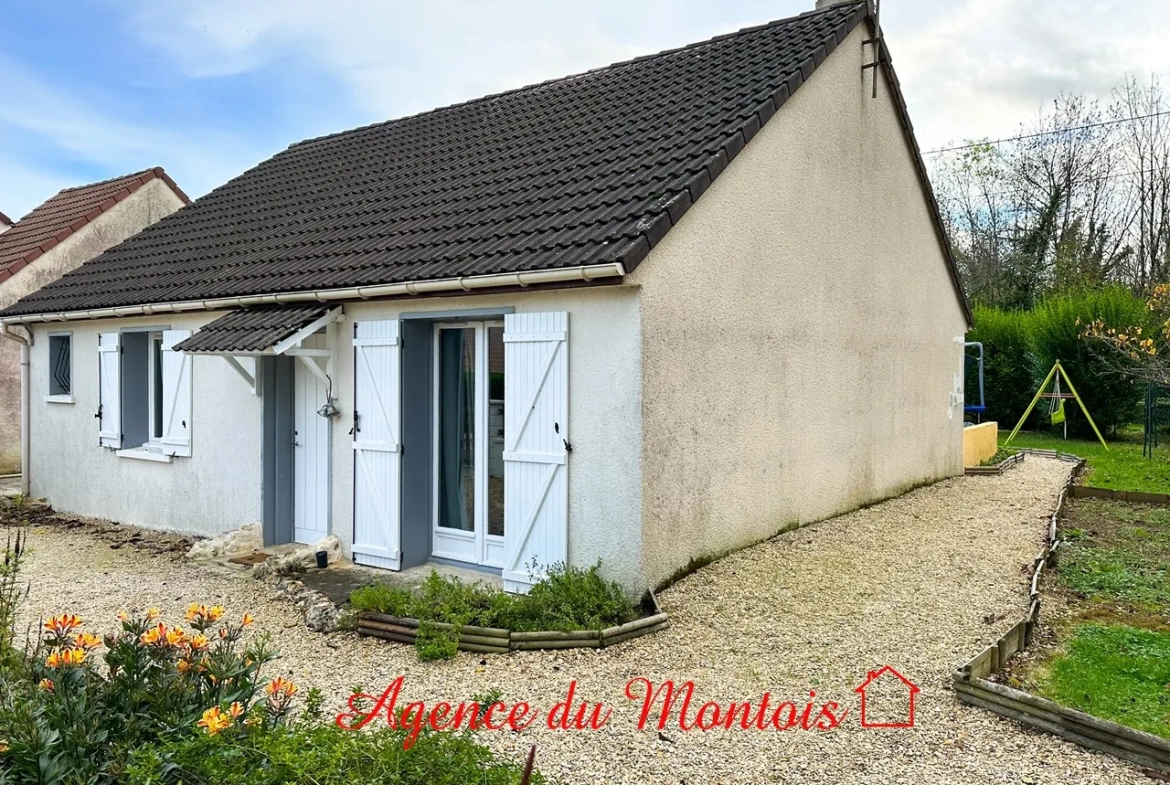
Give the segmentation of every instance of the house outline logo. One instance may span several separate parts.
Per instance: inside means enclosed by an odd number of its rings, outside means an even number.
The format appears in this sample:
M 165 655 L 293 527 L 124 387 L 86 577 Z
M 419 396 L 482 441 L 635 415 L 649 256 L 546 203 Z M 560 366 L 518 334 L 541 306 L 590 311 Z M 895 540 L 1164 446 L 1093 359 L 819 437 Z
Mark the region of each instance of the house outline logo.
M 917 694 L 921 691 L 919 687 L 890 665 L 886 665 L 875 671 L 868 671 L 865 681 L 853 690 L 860 695 L 860 723 L 862 728 L 914 728 L 915 701 Z M 892 674 L 909 689 L 908 715 L 905 722 L 870 722 L 867 717 L 867 698 L 866 693 L 871 684 L 882 678 L 887 673 Z

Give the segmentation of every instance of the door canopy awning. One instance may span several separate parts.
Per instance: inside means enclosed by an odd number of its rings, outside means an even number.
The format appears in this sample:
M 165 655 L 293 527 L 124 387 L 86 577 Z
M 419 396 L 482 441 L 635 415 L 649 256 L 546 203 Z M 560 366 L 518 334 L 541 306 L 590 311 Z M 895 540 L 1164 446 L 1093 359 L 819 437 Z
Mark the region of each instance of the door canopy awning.
M 196 354 L 219 355 L 261 355 L 282 354 L 298 346 L 304 338 L 314 333 L 339 317 L 342 309 L 336 306 L 314 303 L 247 308 L 233 311 L 211 322 L 174 347 L 177 351 Z

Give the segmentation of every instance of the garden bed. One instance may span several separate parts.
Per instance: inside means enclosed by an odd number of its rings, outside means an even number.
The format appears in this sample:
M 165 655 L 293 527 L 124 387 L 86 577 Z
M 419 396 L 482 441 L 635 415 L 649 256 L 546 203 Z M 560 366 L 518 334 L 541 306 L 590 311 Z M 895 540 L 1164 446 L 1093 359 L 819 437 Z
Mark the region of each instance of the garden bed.
M 600 629 L 564 631 L 514 631 L 504 628 L 457 625 L 439 622 L 426 622 L 410 617 L 402 617 L 370 611 L 359 611 L 356 616 L 357 630 L 359 634 L 410 645 L 417 645 L 420 626 L 430 623 L 435 628 L 458 636 L 457 646 L 459 650 L 481 653 L 505 653 L 516 650 L 545 650 L 587 648 L 603 648 L 625 642 L 669 627 L 668 615 L 661 611 L 653 592 L 647 590 L 642 601 L 642 608 L 647 615 L 629 622 Z
M 1161 614 L 1163 627 L 1167 622 L 1166 557 L 1170 547 L 1170 513 L 1160 510 L 1159 530 L 1150 531 L 1135 524 L 1129 545 L 1119 533 L 1124 527 L 1095 516 L 1088 531 L 1079 519 L 1081 503 L 1068 501 L 1078 496 L 1071 479 L 1078 473 L 1075 468 L 1051 518 L 1046 546 L 1033 562 L 1027 615 L 954 674 L 953 686 L 959 700 L 1060 736 L 1088 748 L 1105 752 L 1162 774 L 1170 774 L 1170 724 L 1165 718 L 1162 673 L 1135 673 L 1135 656 L 1146 650 L 1151 661 L 1158 660 L 1162 648 L 1170 649 L 1170 635 L 1118 625 L 1104 627 L 1095 623 L 1106 617 L 1128 616 L 1131 621 Z M 1039 623 L 1041 582 L 1046 570 L 1054 575 L 1055 600 L 1074 621 L 1057 621 L 1064 632 L 1073 629 L 1067 648 L 1061 647 L 1050 633 L 1042 646 L 1011 663 L 1012 659 L 1032 645 Z M 1143 523 L 1140 509 L 1128 523 Z M 1086 539 L 1100 538 L 1098 546 L 1086 546 Z M 1088 505 L 1119 504 L 1089 500 Z
M 1007 451 L 1001 448 L 1000 452 L 984 465 L 964 467 L 964 475 L 998 475 L 1023 461 L 1026 455 L 1022 452 L 1012 451 L 1008 454 L 1004 455 Z

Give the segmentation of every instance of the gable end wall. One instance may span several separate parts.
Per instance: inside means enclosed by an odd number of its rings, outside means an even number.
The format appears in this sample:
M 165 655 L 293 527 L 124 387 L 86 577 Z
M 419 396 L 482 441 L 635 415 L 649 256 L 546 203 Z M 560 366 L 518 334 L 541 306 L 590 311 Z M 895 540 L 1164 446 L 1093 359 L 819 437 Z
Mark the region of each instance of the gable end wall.
M 860 68 L 869 58 L 864 24 L 854 31 L 771 120 L 630 277 L 642 289 L 643 379 L 643 571 L 651 586 L 665 580 L 692 561 L 753 543 L 796 525 L 813 522 L 961 471 L 962 408 L 950 399 L 962 372 L 961 340 L 966 324 L 888 88 L 880 82 L 877 100 L 871 98 L 871 72 Z
M 57 279 L 183 206 L 185 202 L 161 179 L 153 179 L 53 247 L 0 284 L 0 308 L 6 307 Z M 19 345 L 13 341 L 0 339 L 0 474 L 20 472 L 20 406 Z

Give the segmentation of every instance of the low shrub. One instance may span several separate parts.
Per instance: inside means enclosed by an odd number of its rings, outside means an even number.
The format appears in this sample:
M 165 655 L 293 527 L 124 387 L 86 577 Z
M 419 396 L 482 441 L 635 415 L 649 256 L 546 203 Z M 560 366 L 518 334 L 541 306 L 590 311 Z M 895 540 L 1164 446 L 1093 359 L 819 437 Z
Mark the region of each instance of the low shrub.
M 83 630 L 81 618 L 70 614 L 54 616 L 44 623 L 41 638 L 20 667 L 5 674 L 0 689 L 0 781 L 48 783 L 102 783 L 119 781 L 131 749 L 166 737 L 194 736 L 202 732 L 213 734 L 244 722 L 270 729 L 284 723 L 296 687 L 279 678 L 263 686 L 260 670 L 276 656 L 264 635 L 245 643 L 244 631 L 253 621 L 247 614 L 239 622 L 219 624 L 224 609 L 193 604 L 186 615 L 190 630 L 164 624 L 154 609 L 139 615 L 120 614 L 120 630 L 103 636 Z
M 15 646 L 16 635 L 15 626 L 17 610 L 25 590 L 20 578 L 20 568 L 25 554 L 26 544 L 25 534 L 22 528 L 15 527 L 7 530 L 4 546 L 0 550 L 0 674 L 17 665 L 23 655 Z
M 515 596 L 505 626 L 516 631 L 567 631 L 599 629 L 631 621 L 639 615 L 636 607 L 629 599 L 620 585 L 602 577 L 599 571 L 600 563 L 586 568 L 570 568 L 559 564 L 550 569 L 546 577 L 532 586 L 527 594 Z
M 286 727 L 246 729 L 236 734 L 190 736 L 149 746 L 135 752 L 122 781 L 126 785 L 178 785 L 182 783 L 230 783 L 234 785 L 352 785 L 356 783 L 384 783 L 398 785 L 514 785 L 521 780 L 521 767 L 500 760 L 466 733 L 423 731 L 409 750 L 404 750 L 405 730 L 382 727 L 375 730 L 344 731 L 331 724 L 312 722 Z M 546 780 L 534 773 L 530 783 L 542 783 Z
M 627 622 L 639 617 L 638 609 L 616 582 L 606 580 L 600 573 L 600 563 L 584 569 L 558 563 L 549 568 L 546 575 L 531 587 L 527 595 L 510 595 L 482 582 L 470 584 L 432 572 L 416 592 L 384 584 L 374 584 L 356 589 L 350 595 L 350 602 L 355 609 L 417 619 L 422 622 L 416 640 L 416 647 L 422 659 L 444 659 L 454 655 L 458 635 L 438 629 L 433 623 L 503 628 L 515 631 L 569 631 L 599 629 Z

